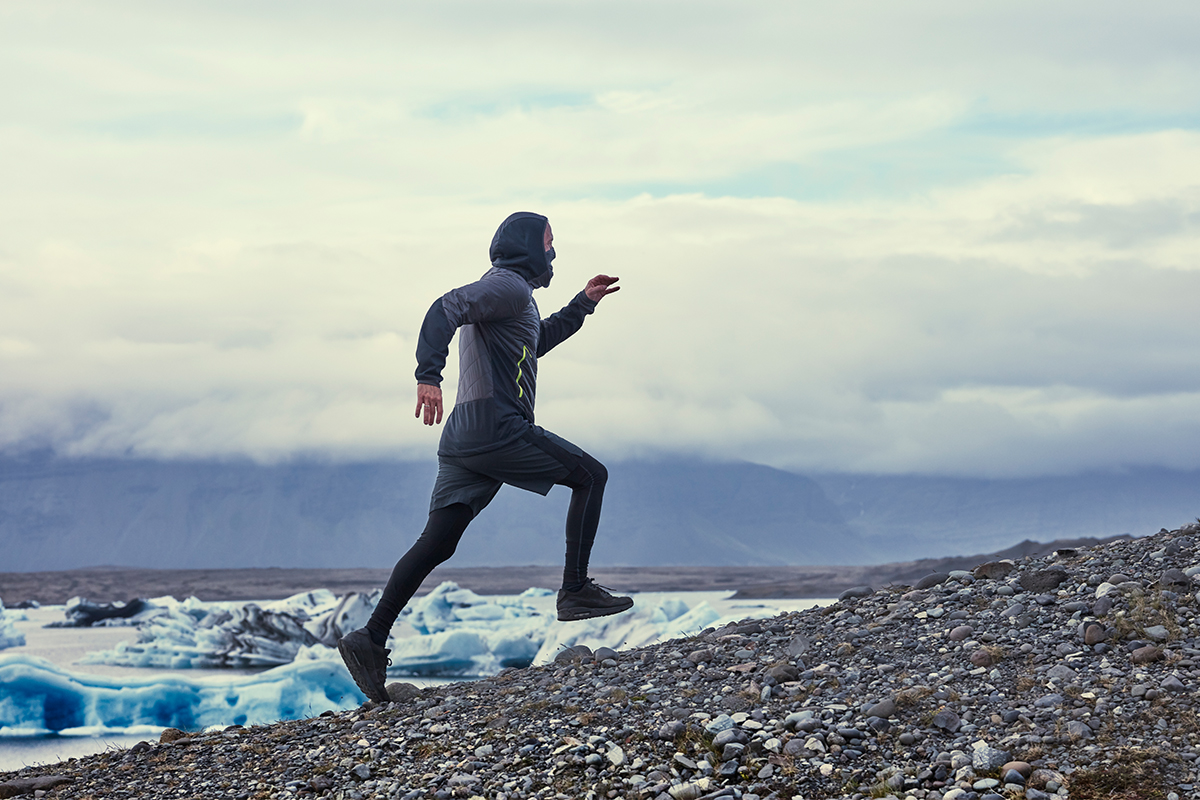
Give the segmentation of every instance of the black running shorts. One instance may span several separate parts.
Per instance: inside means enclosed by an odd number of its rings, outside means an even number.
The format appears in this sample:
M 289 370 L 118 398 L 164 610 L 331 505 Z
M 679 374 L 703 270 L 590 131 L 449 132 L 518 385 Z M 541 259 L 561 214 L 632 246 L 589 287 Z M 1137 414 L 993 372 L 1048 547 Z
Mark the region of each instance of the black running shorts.
M 584 452 L 563 438 L 535 426 L 514 442 L 496 450 L 472 456 L 460 457 L 439 456 L 439 467 L 430 505 L 430 512 L 457 503 L 467 504 L 476 516 L 489 504 L 503 483 L 543 495 L 575 470 Z

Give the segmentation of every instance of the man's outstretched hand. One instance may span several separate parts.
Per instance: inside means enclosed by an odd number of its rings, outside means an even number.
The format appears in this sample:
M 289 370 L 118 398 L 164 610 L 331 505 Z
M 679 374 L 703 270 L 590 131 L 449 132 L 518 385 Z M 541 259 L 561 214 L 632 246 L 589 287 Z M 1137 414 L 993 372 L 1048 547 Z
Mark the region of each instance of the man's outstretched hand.
M 584 292 L 588 298 L 594 302 L 598 302 L 605 296 L 614 292 L 619 291 L 621 287 L 615 285 L 619 278 L 605 275 L 598 275 L 587 282 Z
M 420 419 L 424 408 L 424 424 L 431 426 L 442 421 L 443 411 L 442 393 L 440 387 L 427 384 L 417 384 L 417 404 L 415 416 Z

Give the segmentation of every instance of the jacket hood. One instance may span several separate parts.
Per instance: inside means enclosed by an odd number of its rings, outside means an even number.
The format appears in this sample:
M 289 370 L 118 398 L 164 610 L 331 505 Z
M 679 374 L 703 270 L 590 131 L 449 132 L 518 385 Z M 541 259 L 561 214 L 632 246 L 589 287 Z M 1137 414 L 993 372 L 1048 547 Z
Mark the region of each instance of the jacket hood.
M 491 264 L 496 267 L 510 270 L 519 274 L 534 286 L 548 286 L 553 274 L 551 263 L 553 251 L 545 252 L 544 235 L 548 219 L 541 215 L 529 212 L 518 212 L 509 216 L 498 228 L 491 243 L 489 252 Z

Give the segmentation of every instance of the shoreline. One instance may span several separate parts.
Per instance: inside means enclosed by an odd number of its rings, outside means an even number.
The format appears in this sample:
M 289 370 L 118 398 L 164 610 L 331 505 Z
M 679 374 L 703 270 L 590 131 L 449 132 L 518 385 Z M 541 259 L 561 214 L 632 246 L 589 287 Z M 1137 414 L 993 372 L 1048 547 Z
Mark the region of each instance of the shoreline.
M 8 608 L 25 601 L 56 605 L 77 596 L 101 603 L 170 595 L 181 599 L 192 595 L 204 601 L 239 601 L 280 599 L 305 591 L 325 588 L 339 595 L 351 592 L 369 593 L 385 585 L 392 569 L 345 569 L 271 568 L 227 569 L 157 569 L 105 566 L 67 570 L 32 572 L 0 572 L 0 598 Z M 822 566 L 701 566 L 593 567 L 590 574 L 600 583 L 621 592 L 733 591 L 738 599 L 795 599 L 834 598 L 849 588 L 912 585 L 929 574 L 971 569 L 988 561 L 1041 556 L 1058 551 L 1129 539 L 1125 536 L 1100 539 L 1071 539 L 1040 543 L 1027 541 L 996 553 L 946 557 L 876 565 Z M 517 594 L 531 587 L 555 588 L 561 584 L 560 567 L 527 565 L 498 567 L 439 567 L 422 583 L 416 595 L 425 595 L 446 580 L 482 595 Z

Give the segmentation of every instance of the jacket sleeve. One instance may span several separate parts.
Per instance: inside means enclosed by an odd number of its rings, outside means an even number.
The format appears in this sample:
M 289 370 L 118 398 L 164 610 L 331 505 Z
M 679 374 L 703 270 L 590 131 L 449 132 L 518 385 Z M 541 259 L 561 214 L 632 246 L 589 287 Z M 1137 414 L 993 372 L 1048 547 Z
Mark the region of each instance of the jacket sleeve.
M 519 276 L 486 275 L 483 279 L 448 292 L 432 304 L 425 317 L 419 333 L 416 355 L 418 364 L 415 374 L 418 383 L 440 386 L 450 344 L 457 329 L 463 325 L 511 318 L 516 316 L 529 304 L 531 289 Z
M 571 336 L 582 327 L 585 317 L 594 311 L 596 304 L 581 291 L 560 311 L 541 321 L 536 355 L 540 357 Z

